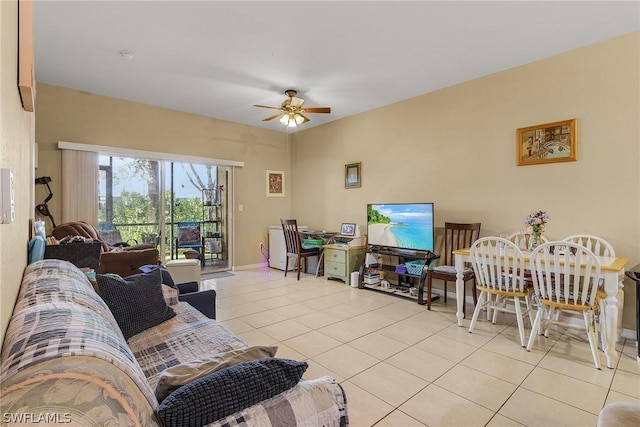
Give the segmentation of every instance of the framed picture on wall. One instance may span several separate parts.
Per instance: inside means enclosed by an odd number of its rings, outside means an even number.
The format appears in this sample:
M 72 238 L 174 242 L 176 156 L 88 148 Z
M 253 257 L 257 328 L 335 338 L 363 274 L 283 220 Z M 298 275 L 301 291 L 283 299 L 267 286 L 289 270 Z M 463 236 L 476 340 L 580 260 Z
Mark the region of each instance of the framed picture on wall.
M 562 162 L 577 161 L 577 119 L 568 120 L 543 124 L 517 129 L 517 166 Z
M 356 188 L 361 187 L 361 162 L 356 163 L 345 164 L 345 188 Z
M 285 186 L 284 171 L 266 170 L 266 197 L 285 197 Z

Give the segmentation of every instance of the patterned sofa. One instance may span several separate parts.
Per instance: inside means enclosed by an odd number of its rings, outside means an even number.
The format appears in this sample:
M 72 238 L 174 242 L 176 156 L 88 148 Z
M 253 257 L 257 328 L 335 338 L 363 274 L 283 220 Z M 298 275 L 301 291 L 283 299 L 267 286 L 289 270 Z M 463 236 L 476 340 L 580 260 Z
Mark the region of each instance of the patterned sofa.
M 33 263 L 26 268 L 16 304 L 5 337 L 0 360 L 0 373 L 2 404 L 1 424 L 38 423 L 42 425 L 57 423 L 70 423 L 74 425 L 145 426 L 164 425 L 158 415 L 160 404 L 154 393 L 159 376 L 166 368 L 210 355 L 249 347 L 213 319 L 209 319 L 185 302 L 176 302 L 172 307 L 176 315 L 160 324 L 135 335 L 126 341 L 111 311 L 83 273 L 69 262 L 58 260 L 44 260 Z M 345 395 L 341 387 L 330 376 L 312 380 L 301 380 L 288 390 L 206 425 L 221 426 L 283 426 L 287 425 L 324 426 L 347 426 L 348 421 Z M 183 425 L 194 425 L 193 421 L 182 421 Z

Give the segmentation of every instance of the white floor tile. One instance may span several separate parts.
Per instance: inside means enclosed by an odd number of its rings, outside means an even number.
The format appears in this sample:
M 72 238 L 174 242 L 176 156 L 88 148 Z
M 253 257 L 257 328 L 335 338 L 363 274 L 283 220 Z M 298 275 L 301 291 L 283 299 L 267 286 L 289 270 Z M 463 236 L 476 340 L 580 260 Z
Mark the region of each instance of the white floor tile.
M 335 372 L 342 377 L 348 379 L 357 374 L 380 362 L 376 358 L 345 344 L 312 357 L 313 360 Z
M 338 340 L 316 331 L 313 331 L 306 333 L 284 341 L 284 343 L 296 351 L 308 357 L 312 357 L 319 354 L 341 345 L 342 343 Z
M 494 414 L 494 412 L 480 405 L 474 403 L 444 389 L 432 384 L 428 386 L 404 404 L 399 407 L 400 410 L 428 426 L 457 427 L 463 426 L 467 427 L 482 426 L 486 425 Z
M 534 365 L 523 362 L 482 349 L 480 349 L 469 356 L 460 363 L 460 364 L 516 385 L 520 385 L 522 382 L 530 373 L 534 369 Z
M 394 407 L 348 381 L 344 381 L 341 385 L 345 391 L 348 401 L 348 411 L 350 426 L 359 427 L 372 426 L 385 417 L 394 410 Z
M 516 391 L 499 411 L 499 414 L 527 426 L 536 427 L 562 426 L 571 427 L 576 427 L 595 426 L 597 421 L 597 415 L 584 411 L 555 399 L 548 397 L 539 394 L 519 387 Z
M 611 389 L 624 394 L 640 399 L 640 375 L 633 373 L 617 370 L 614 376 L 613 382 L 611 386 Z
M 506 401 L 515 390 L 517 386 L 497 378 L 461 365 L 457 365 L 437 379 L 434 384 L 480 405 L 493 411 L 497 411 Z
M 434 335 L 421 341 L 414 346 L 429 353 L 430 353 L 455 362 L 460 362 L 478 349 L 478 348 L 455 340 L 450 339 L 440 335 Z
M 382 362 L 371 367 L 349 379 L 349 381 L 388 403 L 396 407 L 400 405 L 428 385 L 428 382 L 421 379 L 409 373 L 384 362 Z
M 399 410 L 395 410 L 384 418 L 374 426 L 379 427 L 424 427 L 426 424 L 421 423 L 415 419 L 404 413 Z
M 286 320 L 281 322 L 271 324 L 260 328 L 261 331 L 273 337 L 279 341 L 284 341 L 288 339 L 311 331 L 310 328 L 293 320 Z
M 385 361 L 426 381 L 434 381 L 457 364 L 456 363 L 432 354 L 414 347 L 410 347 L 394 355 Z
M 541 368 L 535 368 L 523 383 L 521 387 L 553 399 L 566 403 L 575 407 L 591 413 L 597 415 L 604 404 L 608 390 L 606 388 L 597 386 L 574 378 Z
M 618 342 L 619 361 L 615 369 L 604 368 L 595 370 L 584 331 L 554 327 L 548 338 L 536 336 L 532 352 L 527 352 L 520 344 L 514 316 L 500 315 L 495 326 L 482 317 L 471 335 L 468 330 L 472 309 L 470 303 L 463 328 L 457 326 L 455 315 L 455 295 L 446 303 L 437 300 L 430 311 L 412 301 L 346 286 L 342 283 L 304 274 L 298 282 L 294 274 L 283 277 L 282 271 L 264 268 L 234 272 L 234 276 L 203 282 L 203 288 L 217 289 L 217 320 L 249 345 L 278 345 L 277 357 L 306 361 L 310 365 L 302 378 L 312 379 L 327 375 L 339 380 L 347 395 L 350 425 L 357 427 L 485 426 L 490 427 L 545 426 L 596 426 L 597 414 L 605 404 L 615 402 L 640 402 L 640 364 L 636 363 L 637 347 L 629 338 Z M 527 337 L 530 332 L 530 325 L 525 321 Z

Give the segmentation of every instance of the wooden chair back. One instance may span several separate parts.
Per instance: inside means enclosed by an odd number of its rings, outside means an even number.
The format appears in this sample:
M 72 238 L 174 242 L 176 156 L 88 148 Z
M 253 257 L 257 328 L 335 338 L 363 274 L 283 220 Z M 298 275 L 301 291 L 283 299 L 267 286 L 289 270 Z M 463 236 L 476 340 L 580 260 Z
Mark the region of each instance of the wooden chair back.
M 615 251 L 612 245 L 606 240 L 598 236 L 585 234 L 575 235 L 569 236 L 561 240 L 576 243 L 585 247 L 591 251 L 597 256 L 611 257 L 615 257 Z
M 495 291 L 500 291 L 505 293 L 520 292 L 524 292 L 526 287 L 525 276 L 524 278 L 525 266 L 524 256 L 521 250 L 512 242 L 506 239 L 495 237 L 486 237 L 477 240 L 473 243 L 470 250 L 470 254 L 475 275 L 478 286 L 489 288 Z
M 444 232 L 444 250 L 441 256 L 444 265 L 454 265 L 454 260 L 453 251 L 464 248 L 471 247 L 473 243 L 479 238 L 480 233 L 481 223 L 456 223 L 446 222 Z
M 301 243 L 300 236 L 297 225 L 297 220 L 293 219 L 289 219 L 287 220 L 281 219 L 287 253 L 293 255 L 299 255 L 301 252 Z
M 582 311 L 581 306 L 593 306 L 595 300 L 601 272 L 600 262 L 595 254 L 585 247 L 576 243 L 564 241 L 553 241 L 542 244 L 532 251 L 530 259 L 530 265 L 535 294 L 542 301 L 561 309 L 574 309 Z

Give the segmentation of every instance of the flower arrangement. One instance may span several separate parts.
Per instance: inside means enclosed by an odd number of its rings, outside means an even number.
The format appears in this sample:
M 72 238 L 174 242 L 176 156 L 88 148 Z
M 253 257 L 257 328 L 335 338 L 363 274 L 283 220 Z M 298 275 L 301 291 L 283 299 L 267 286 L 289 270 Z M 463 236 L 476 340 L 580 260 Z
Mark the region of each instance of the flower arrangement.
M 525 230 L 526 234 L 530 234 L 539 235 L 545 231 L 545 224 L 549 221 L 550 217 L 547 213 L 543 211 L 538 210 L 533 212 L 525 218 L 524 222 L 526 226 Z

